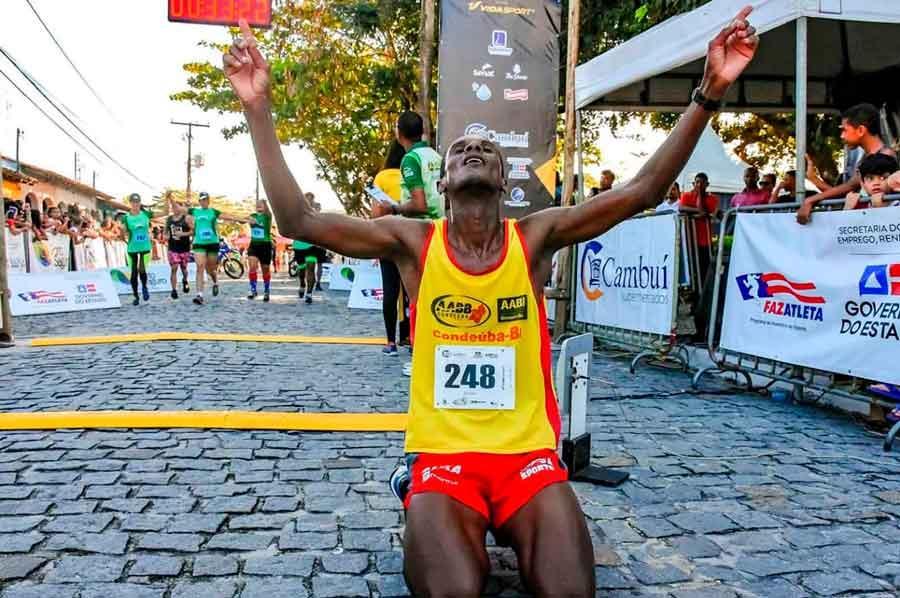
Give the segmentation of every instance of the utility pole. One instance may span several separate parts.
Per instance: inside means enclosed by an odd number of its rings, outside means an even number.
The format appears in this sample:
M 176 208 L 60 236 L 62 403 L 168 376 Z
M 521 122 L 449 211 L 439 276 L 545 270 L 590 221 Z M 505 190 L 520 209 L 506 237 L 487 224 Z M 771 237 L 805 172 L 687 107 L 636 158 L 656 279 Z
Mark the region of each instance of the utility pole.
M 96 183 L 97 175 L 96 171 L 92 171 L 92 189 L 95 199 L 97 194 L 96 189 Z
M 13 335 L 9 296 L 10 295 L 7 268 L 6 241 L 6 228 L 5 223 L 0 223 L 0 347 L 5 348 L 13 346 Z M 0 167 L 0 189 L 3 181 L 2 167 Z
M 192 141 L 193 137 L 192 132 L 193 127 L 209 128 L 211 125 L 192 122 L 181 122 L 172 120 L 171 124 L 178 126 L 183 126 L 188 128 L 187 137 L 187 163 L 186 167 L 187 171 L 186 184 L 186 201 L 190 204 L 191 196 L 192 168 Z
M 563 189 L 562 206 L 573 206 L 574 181 L 575 129 L 576 125 L 575 106 L 575 76 L 579 47 L 580 23 L 580 0 L 569 0 L 567 43 L 567 62 L 565 86 L 565 135 Z M 558 270 L 556 278 L 556 287 L 551 295 L 556 301 L 553 337 L 559 339 L 565 332 L 567 326 L 569 313 L 571 278 L 572 248 L 567 246 L 559 250 Z
M 18 128 L 16 130 L 16 171 L 21 173 L 20 158 L 20 140 L 24 135 L 25 132 L 22 129 Z
M 256 201 L 259 202 L 260 198 L 260 192 L 259 186 L 260 188 L 259 182 L 260 184 L 259 177 L 259 172 L 257 169 L 255 178 L 256 188 L 255 193 Z
M 79 177 L 79 159 L 78 152 L 75 152 L 74 155 L 74 177 L 73 175 L 74 180 L 78 181 Z

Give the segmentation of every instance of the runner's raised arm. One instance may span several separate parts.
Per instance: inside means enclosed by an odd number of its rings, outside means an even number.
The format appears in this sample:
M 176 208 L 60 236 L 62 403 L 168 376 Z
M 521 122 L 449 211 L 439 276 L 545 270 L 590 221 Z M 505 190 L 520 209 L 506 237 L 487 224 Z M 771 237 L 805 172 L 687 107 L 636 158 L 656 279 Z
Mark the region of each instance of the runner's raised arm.
M 572 243 L 588 240 L 608 230 L 618 223 L 647 209 L 655 207 L 687 162 L 714 110 L 695 101 L 687 109 L 672 133 L 633 179 L 627 184 L 600 194 L 588 201 L 572 208 L 558 208 L 539 212 L 522 220 L 522 227 L 537 242 L 532 245 L 548 253 Z M 741 74 L 752 59 L 758 46 L 758 37 L 747 19 L 753 8 L 747 5 L 709 44 L 705 72 L 699 89 L 700 95 L 713 102 L 721 102 L 729 87 Z
M 269 66 L 259 51 L 255 37 L 245 21 L 241 21 L 242 36 L 236 39 L 229 52 L 223 55 L 224 71 L 243 107 L 250 131 L 264 187 L 272 206 L 281 234 L 291 238 L 301 239 L 351 257 L 395 257 L 407 253 L 409 247 L 416 247 L 415 239 L 405 243 L 402 236 L 422 227 L 420 233 L 423 237 L 425 225 L 409 227 L 408 221 L 401 227 L 397 218 L 380 218 L 376 220 L 366 220 L 343 215 L 318 213 L 307 202 L 302 191 L 285 162 L 272 117 L 270 96 L 271 84 Z

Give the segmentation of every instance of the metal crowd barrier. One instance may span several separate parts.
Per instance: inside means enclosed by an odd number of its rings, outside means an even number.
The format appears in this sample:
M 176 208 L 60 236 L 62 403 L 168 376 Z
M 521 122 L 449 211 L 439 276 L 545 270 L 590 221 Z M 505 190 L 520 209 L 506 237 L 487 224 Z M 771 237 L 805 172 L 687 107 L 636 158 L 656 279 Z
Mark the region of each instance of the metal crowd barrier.
M 802 402 L 806 390 L 835 395 L 848 400 L 892 410 L 896 405 L 882 399 L 859 392 L 870 382 L 853 376 L 788 363 L 724 348 L 718 345 L 718 336 L 721 331 L 724 308 L 723 283 L 728 280 L 728 259 L 731 253 L 725 251 L 725 234 L 720 234 L 717 258 L 715 264 L 715 279 L 707 340 L 707 350 L 714 365 L 697 370 L 692 382 L 694 388 L 698 387 L 702 378 L 708 374 L 722 374 L 729 373 L 742 376 L 748 389 L 753 389 L 752 374 L 793 385 L 793 397 Z M 721 230 L 728 231 L 728 222 L 739 213 L 761 213 L 794 212 L 800 207 L 800 203 L 789 203 L 733 208 L 724 213 Z M 843 210 L 843 199 L 820 202 L 813 212 Z M 849 379 L 849 383 L 837 381 L 838 376 Z M 899 195 L 888 198 L 900 199 Z M 896 429 L 900 432 L 900 423 Z
M 585 323 L 576 321 L 576 286 L 580 275 L 577 259 L 572 260 L 573 275 L 571 279 L 569 314 L 569 328 L 576 333 L 591 332 L 599 343 L 638 354 L 631 361 L 630 369 L 632 374 L 642 361 L 678 363 L 685 372 L 690 368 L 690 356 L 685 345 L 696 332 L 692 310 L 699 304 L 703 289 L 703 282 L 700 272 L 699 249 L 694 221 L 705 216 L 697 209 L 681 208 L 676 212 L 679 224 L 676 228 L 674 270 L 674 281 L 672 295 L 672 331 L 668 334 L 657 334 L 607 325 Z M 632 220 L 644 219 L 672 213 L 670 211 L 636 215 Z M 683 263 L 687 264 L 689 276 L 687 283 L 682 283 L 681 278 Z

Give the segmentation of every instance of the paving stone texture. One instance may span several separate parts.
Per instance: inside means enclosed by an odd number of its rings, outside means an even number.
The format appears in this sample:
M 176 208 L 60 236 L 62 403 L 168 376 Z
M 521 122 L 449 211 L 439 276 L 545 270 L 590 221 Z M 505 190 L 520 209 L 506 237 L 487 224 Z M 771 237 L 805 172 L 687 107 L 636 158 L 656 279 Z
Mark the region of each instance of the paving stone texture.
M 402 509 L 388 491 L 387 479 L 402 455 L 401 433 L 246 432 L 189 430 L 122 430 L 0 431 L 0 598 L 255 598 L 406 595 L 402 574 Z M 719 382 L 695 393 L 686 374 L 647 367 L 630 376 L 627 361 L 597 353 L 594 363 L 589 421 L 594 462 L 627 469 L 632 479 L 617 489 L 574 484 L 594 539 L 598 597 L 663 596 L 675 598 L 846 596 L 887 597 L 900 593 L 900 457 L 880 454 L 880 439 L 846 416 L 810 407 L 773 402 L 759 395 L 730 392 Z M 0 412 L 121 409 L 229 409 L 325 412 L 399 412 L 405 410 L 407 381 L 400 373 L 407 356 L 385 358 L 375 346 L 178 342 L 44 348 L 19 347 L 0 352 Z M 299 304 L 289 283 L 278 279 L 272 304 L 246 301 L 243 284 L 225 283 L 222 296 L 202 307 L 156 295 L 142 307 L 15 319 L 18 337 L 174 330 L 373 336 L 383 332 L 379 313 L 347 311 L 345 293 L 324 293 L 310 306 Z M 491 545 L 493 570 L 486 592 L 491 595 L 522 595 L 513 552 Z

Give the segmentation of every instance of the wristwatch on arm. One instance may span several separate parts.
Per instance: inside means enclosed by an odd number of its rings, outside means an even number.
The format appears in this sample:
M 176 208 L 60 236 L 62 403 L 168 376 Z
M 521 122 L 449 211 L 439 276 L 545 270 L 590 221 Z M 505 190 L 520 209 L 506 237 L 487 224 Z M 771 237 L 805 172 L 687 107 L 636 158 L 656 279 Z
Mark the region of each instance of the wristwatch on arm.
M 692 95 L 692 101 L 700 105 L 705 110 L 712 112 L 716 112 L 720 110 L 722 106 L 722 100 L 713 100 L 706 97 L 699 88 L 696 88 Z

